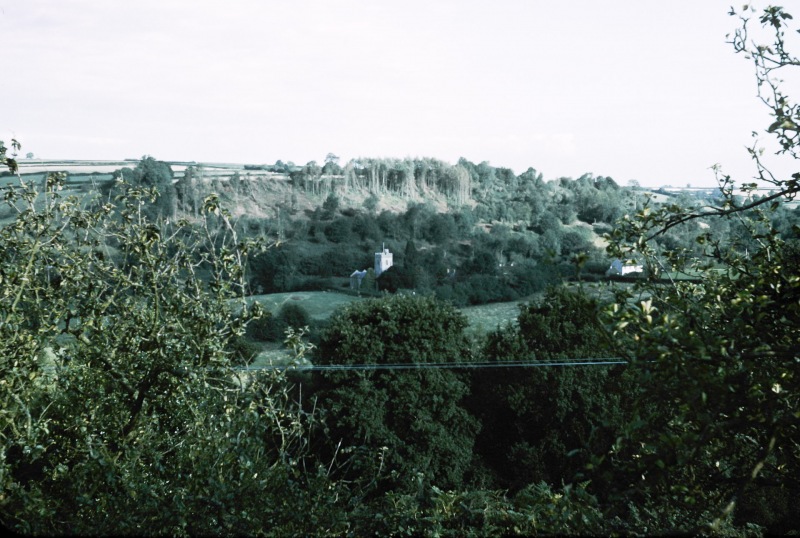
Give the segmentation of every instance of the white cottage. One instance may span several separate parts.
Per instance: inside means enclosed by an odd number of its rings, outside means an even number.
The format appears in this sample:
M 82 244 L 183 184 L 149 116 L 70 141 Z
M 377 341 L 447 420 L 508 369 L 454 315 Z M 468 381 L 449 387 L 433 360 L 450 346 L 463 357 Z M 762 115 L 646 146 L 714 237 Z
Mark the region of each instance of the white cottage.
M 359 271 L 357 270 L 350 275 L 350 288 L 356 290 L 360 289 L 363 278 L 367 275 L 367 270 L 363 270 Z
M 624 276 L 628 275 L 633 276 L 643 273 L 644 269 L 642 265 L 635 264 L 631 261 L 625 262 L 617 258 L 612 261 L 610 266 L 606 272 L 606 276 Z

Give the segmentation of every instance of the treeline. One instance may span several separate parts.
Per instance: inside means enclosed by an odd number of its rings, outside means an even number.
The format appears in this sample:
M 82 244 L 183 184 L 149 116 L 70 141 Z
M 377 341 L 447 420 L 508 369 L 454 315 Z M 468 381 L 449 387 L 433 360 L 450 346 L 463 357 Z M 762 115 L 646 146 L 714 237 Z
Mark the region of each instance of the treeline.
M 465 168 L 459 165 L 454 166 L 436 159 L 398 159 L 362 158 L 350 160 L 344 167 L 338 166 L 338 158 L 329 155 L 324 166 L 320 167 L 315 161 L 308 162 L 305 166 L 287 170 L 293 186 L 306 192 L 324 195 L 337 192 L 347 194 L 353 191 L 363 191 L 380 195 L 390 193 L 407 198 L 416 198 L 431 193 L 439 193 L 457 206 L 465 204 L 470 200 L 471 190 L 471 177 Z M 277 171 L 277 165 L 270 168 Z
M 396 291 L 404 288 L 431 293 L 460 305 L 515 299 L 544 289 L 548 284 L 564 278 L 595 280 L 603 276 L 610 262 L 597 239 L 612 229 L 611 222 L 626 211 L 644 203 L 644 196 L 637 190 L 622 188 L 609 178 L 585 176 L 577 180 L 565 179 L 547 183 L 532 169 L 515 177 L 510 170 L 462 161 L 457 165 L 460 174 L 468 174 L 475 187 L 471 204 L 452 207 L 442 214 L 431 204 L 409 201 L 404 211 L 377 210 L 380 199 L 375 193 L 399 185 L 386 161 L 363 161 L 378 172 L 362 176 L 364 183 L 352 182 L 353 188 L 364 188 L 371 192 L 360 207 L 345 207 L 337 193 L 328 194 L 319 208 L 299 213 L 291 204 L 280 204 L 275 218 L 242 218 L 239 223 L 246 235 L 272 234 L 286 242 L 273 252 L 264 253 L 251 261 L 253 293 L 266 293 L 330 287 L 337 277 L 348 277 L 353 271 L 372 268 L 374 255 L 384 245 L 394 253 L 394 267 L 379 277 L 376 290 Z M 444 178 L 442 162 L 405 161 L 406 178 Z M 431 171 L 427 175 L 418 171 L 426 168 Z M 435 181 L 424 188 L 437 188 Z
M 541 173 L 531 168 L 516 176 L 509 168 L 495 167 L 486 162 L 476 164 L 462 158 L 454 165 L 437 159 L 429 158 L 364 158 L 352 159 L 343 166 L 338 165 L 338 157 L 330 154 L 323 166 L 312 160 L 302 166 L 277 161 L 274 165 L 250 166 L 245 170 L 262 170 L 286 175 L 294 188 L 301 192 L 326 197 L 332 194 L 346 197 L 356 192 L 373 194 L 379 196 L 390 194 L 411 200 L 418 200 L 427 196 L 442 196 L 454 209 L 474 202 L 481 207 L 478 216 L 483 220 L 530 222 L 545 211 L 546 197 L 557 197 L 557 203 L 573 206 L 574 214 L 569 210 L 559 211 L 556 207 L 554 213 L 563 221 L 569 221 L 577 217 L 590 222 L 613 222 L 620 204 L 619 185 L 611 178 L 587 174 L 577 180 L 578 186 L 572 185 L 573 181 L 567 177 L 554 182 L 545 182 Z
M 310 382 L 302 382 L 304 397 L 316 404 L 326 423 L 326 436 L 317 447 L 324 460 L 335 455 L 329 451 L 339 443 L 353 454 L 340 478 L 353 480 L 358 475 L 376 476 L 377 484 L 373 495 L 388 491 L 412 493 L 419 486 L 408 478 L 420 472 L 423 485 L 458 491 L 505 490 L 514 495 L 532 484 L 545 483 L 554 488 L 583 474 L 588 452 L 569 454 L 593 445 L 596 450 L 613 441 L 614 423 L 625 416 L 623 395 L 630 391 L 624 368 L 617 366 L 547 366 L 548 361 L 602 358 L 614 353 L 600 321 L 601 306 L 596 300 L 563 288 L 554 288 L 541 300 L 521 307 L 518 323 L 496 328 L 484 341 L 474 342 L 466 335 L 466 318 L 450 305 L 430 297 L 397 296 L 356 303 L 335 315 L 313 353 L 314 364 L 351 366 L 353 370 L 317 373 Z M 433 368 L 434 365 L 481 363 L 482 368 Z M 609 422 L 604 430 L 595 428 L 601 417 Z M 382 460 L 374 458 L 386 446 Z M 417 363 L 419 370 L 402 368 Z
M 592 242 L 595 236 L 591 227 L 567 227 L 556 223 L 542 235 L 531 230 L 515 231 L 509 225 L 479 226 L 472 209 L 466 207 L 457 212 L 439 213 L 427 204 L 410 204 L 405 212 L 397 213 L 386 211 L 376 214 L 365 210 L 315 211 L 307 218 L 294 218 L 288 213 L 278 222 L 272 219 L 240 219 L 239 224 L 245 235 L 274 234 L 278 224 L 285 242 L 276 248 L 253 257 L 250 262 L 252 293 L 267 293 L 330 288 L 350 284 L 345 278 L 355 271 L 373 268 L 375 254 L 385 245 L 394 255 L 394 266 L 381 274 L 375 286 L 364 292 L 410 290 L 434 293 L 459 305 L 478 304 L 501 300 L 510 300 L 543 290 L 548 284 L 560 279 L 576 277 L 576 267 L 572 257 L 583 255 L 581 278 L 598 279 L 608 267 L 605 253 Z
M 273 210 L 274 217 L 241 217 L 234 223 L 241 236 L 279 239 L 279 247 L 249 257 L 249 293 L 255 294 L 348 287 L 351 272 L 372 268 L 375 253 L 385 246 L 394 253 L 394 266 L 376 279 L 368 279 L 362 293 L 408 290 L 431 294 L 460 306 L 519 299 L 544 290 L 548 285 L 565 280 L 597 281 L 603 278 L 611 260 L 601 239 L 621 217 L 659 206 L 641 189 L 618 186 L 611 178 L 585 175 L 575 180 L 567 178 L 546 182 L 533 168 L 515 176 L 511 170 L 461 160 L 457 166 L 471 176 L 473 202 L 441 212 L 432 204 L 408 200 L 404 211 L 377 210 L 382 198 L 373 192 L 357 207 L 344 205 L 345 196 L 330 192 L 315 209 L 298 210 L 295 195 L 277 201 L 268 193 L 258 202 Z M 138 186 L 164 191 L 147 210 L 151 216 L 196 216 L 206 190 L 220 192 L 223 200 L 233 204 L 247 197 L 253 200 L 258 189 L 236 173 L 226 182 L 201 180 L 196 170 L 190 168 L 176 181 L 169 165 L 146 156 L 134 168 L 117 171 L 114 176 Z M 756 240 L 746 240 L 745 226 L 737 219 L 700 219 L 675 226 L 653 238 L 653 245 L 687 259 L 698 256 L 704 246 L 693 239 L 700 232 L 713 234 L 738 253 L 754 248 Z M 797 222 L 796 213 L 781 204 L 770 217 L 772 225 L 786 237 Z M 714 198 L 702 199 L 683 194 L 671 197 L 671 203 L 684 207 L 699 207 L 719 201 Z M 436 171 L 425 177 L 440 177 L 447 166 L 438 161 L 405 161 L 410 171 L 424 166 Z M 376 170 L 388 170 L 387 160 L 363 160 Z M 375 188 L 379 191 L 394 183 L 378 179 Z M 648 267 L 653 273 L 663 272 L 664 267 Z M 332 161 L 323 170 L 338 171 Z M 357 188 L 369 188 L 369 180 Z
M 169 164 L 146 155 L 135 167 L 119 169 L 101 188 L 101 194 L 110 201 L 119 194 L 120 182 L 159 193 L 143 209 L 150 218 L 198 218 L 204 196 L 217 191 L 223 203 L 234 205 L 248 198 L 275 216 L 261 217 L 242 216 L 235 221 L 236 230 L 244 237 L 260 237 L 278 240 L 281 246 L 249 257 L 249 294 L 328 289 L 350 285 L 347 279 L 354 271 L 372 268 L 375 253 L 385 245 L 394 253 L 394 266 L 363 289 L 364 293 L 405 289 L 434 294 L 459 306 L 517 299 L 541 291 L 554 282 L 564 279 L 598 280 L 610 264 L 597 238 L 611 230 L 611 221 L 643 200 L 639 191 L 622 188 L 609 178 L 587 176 L 547 183 L 532 168 L 516 177 L 510 170 L 462 160 L 454 167 L 432 159 L 395 161 L 383 159 L 365 159 L 349 163 L 341 171 L 332 158 L 314 174 L 336 177 L 336 171 L 350 178 L 347 185 L 338 184 L 314 210 L 299 210 L 296 193 L 314 188 L 303 170 L 316 170 L 314 162 L 301 169 L 279 163 L 270 168 L 290 170 L 293 195 L 278 199 L 269 191 L 260 191 L 252 182 L 271 180 L 243 177 L 236 171 L 228 180 L 202 178 L 202 171 L 190 166 L 178 179 Z M 378 211 L 382 193 L 403 191 L 403 181 L 423 191 L 452 191 L 465 181 L 475 186 L 471 200 L 456 195 L 448 212 L 442 212 L 432 204 L 408 200 L 405 209 Z M 360 207 L 345 206 L 344 188 L 369 191 Z

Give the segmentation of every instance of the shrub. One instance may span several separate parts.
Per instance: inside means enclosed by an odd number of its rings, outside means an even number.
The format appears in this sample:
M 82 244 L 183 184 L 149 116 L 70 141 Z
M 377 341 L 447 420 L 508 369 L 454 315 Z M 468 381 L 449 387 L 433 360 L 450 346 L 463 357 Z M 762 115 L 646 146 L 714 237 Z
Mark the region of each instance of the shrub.
M 148 201 L 145 190 L 125 187 L 118 207 L 95 200 L 60 197 L 61 177 L 50 176 L 45 194 L 26 184 L 5 189 L 6 200 L 27 209 L 0 230 L 0 407 L 3 411 L 0 423 L 0 525 L 21 534 L 130 535 L 255 535 L 268 529 L 279 534 L 335 533 L 333 524 L 318 507 L 328 505 L 326 477 L 303 474 L 293 463 L 303 459 L 308 417 L 292 404 L 281 373 L 252 374 L 245 385 L 232 382 L 232 352 L 243 349 L 239 336 L 251 311 L 241 301 L 242 317 L 233 317 L 231 299 L 241 296 L 244 284 L 241 260 L 246 243 L 237 246 L 235 235 L 225 240 L 213 230 L 233 230 L 227 216 L 212 196 L 204 202 L 205 230 L 147 219 L 139 208 Z M 208 268 L 209 280 L 200 280 L 195 270 L 200 264 Z M 119 256 L 106 255 L 112 246 Z

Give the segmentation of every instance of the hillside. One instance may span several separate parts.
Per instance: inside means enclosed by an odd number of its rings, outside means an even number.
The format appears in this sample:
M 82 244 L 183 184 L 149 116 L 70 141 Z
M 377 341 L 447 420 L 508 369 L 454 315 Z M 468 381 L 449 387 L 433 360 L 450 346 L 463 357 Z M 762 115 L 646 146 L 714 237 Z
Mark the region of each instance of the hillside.
M 173 173 L 175 183 L 183 179 L 188 168 L 193 169 L 198 190 L 210 191 L 216 188 L 236 205 L 228 206 L 234 215 L 247 215 L 257 217 L 271 217 L 279 206 L 288 206 L 292 204 L 292 196 L 300 218 L 307 212 L 321 206 L 331 189 L 308 188 L 308 182 L 304 179 L 304 187 L 298 189 L 292 181 L 292 173 L 303 175 L 304 167 L 286 166 L 275 172 L 275 166 L 228 163 L 207 163 L 203 162 L 167 161 Z M 40 179 L 50 172 L 64 172 L 68 174 L 68 186 L 79 192 L 85 192 L 102 183 L 111 180 L 114 172 L 124 168 L 135 168 L 140 159 L 110 160 L 67 160 L 19 159 L 19 173 L 25 179 Z M 409 201 L 416 203 L 428 202 L 441 211 L 447 211 L 447 198 L 432 189 L 426 189 L 424 195 L 417 193 L 407 196 L 401 196 L 391 192 L 383 192 L 377 202 L 374 210 L 378 212 L 385 210 L 396 212 L 404 211 Z M 367 188 L 335 190 L 343 208 L 361 208 L 371 193 Z M 322 185 L 335 185 L 343 182 L 344 174 L 318 175 L 313 181 Z M 230 191 L 230 182 L 236 175 L 245 185 L 242 195 L 234 200 Z M 11 175 L 0 176 L 0 186 L 16 181 Z
M 147 156 L 141 160 L 102 161 L 25 159 L 19 161 L 19 172 L 24 180 L 41 181 L 47 172 L 66 172 L 66 194 L 102 193 L 111 199 L 115 176 L 146 186 L 157 186 L 163 195 L 154 211 L 177 217 L 195 218 L 204 197 L 216 192 L 243 234 L 279 241 L 283 246 L 251 260 L 252 293 L 274 293 L 334 289 L 349 285 L 348 276 L 354 271 L 371 267 L 374 254 L 381 244 L 395 252 L 395 267 L 380 284 L 384 290 L 411 289 L 433 292 L 459 305 L 515 300 L 536 293 L 559 278 L 601 278 L 609 264 L 604 236 L 619 216 L 641 206 L 650 192 L 618 186 L 611 178 L 586 175 L 574 180 L 569 178 L 547 181 L 532 168 L 516 176 L 511 170 L 462 160 L 454 165 L 434 159 L 357 159 L 340 166 L 333 157 L 320 167 L 314 161 L 302 166 L 277 161 L 274 165 L 188 162 L 161 162 Z
M 277 161 L 274 165 L 160 161 L 150 158 L 109 161 L 20 159 L 19 172 L 24 180 L 41 182 L 47 172 L 66 172 L 66 194 L 101 193 L 111 201 L 115 176 L 125 178 L 129 183 L 156 186 L 163 195 L 151 213 L 194 220 L 205 196 L 216 192 L 242 234 L 279 242 L 281 246 L 250 260 L 251 293 L 282 293 L 348 288 L 350 273 L 372 267 L 375 252 L 384 246 L 394 253 L 394 267 L 375 286 L 388 291 L 407 289 L 433 293 L 460 306 L 521 299 L 563 279 L 601 280 L 610 264 L 605 236 L 619 217 L 639 210 L 646 204 L 660 204 L 676 198 L 695 203 L 709 192 L 651 191 L 617 185 L 612 178 L 591 175 L 547 181 L 532 168 L 520 174 L 484 162 L 477 164 L 462 159 L 455 165 L 434 159 L 354 159 L 341 167 L 331 155 L 322 167 L 312 161 L 303 166 Z M 659 242 L 694 249 L 679 228 L 659 238 Z M 17 180 L 7 174 L 0 180 L 4 185 Z M 11 217 L 11 213 L 0 215 L 3 221 Z

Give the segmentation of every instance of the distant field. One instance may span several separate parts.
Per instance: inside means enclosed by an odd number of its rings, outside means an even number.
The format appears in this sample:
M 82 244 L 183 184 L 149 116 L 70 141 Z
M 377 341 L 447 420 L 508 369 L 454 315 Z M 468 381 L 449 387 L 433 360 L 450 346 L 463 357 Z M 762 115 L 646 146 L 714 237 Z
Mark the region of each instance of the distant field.
M 135 168 L 140 160 L 136 159 L 105 161 L 77 160 L 62 160 L 20 159 L 18 163 L 20 172 L 23 176 L 58 171 L 68 172 L 72 180 L 76 175 L 103 174 L 110 174 L 122 168 Z M 181 178 L 189 165 L 202 167 L 201 176 L 210 177 L 228 177 L 236 171 L 243 173 L 249 173 L 244 164 L 180 162 L 168 162 L 174 174 L 176 179 Z M 266 175 L 273 179 L 286 177 L 284 175 L 261 171 L 260 175 Z
M 355 296 L 328 291 L 326 292 L 299 292 L 268 294 L 249 297 L 248 302 L 256 301 L 272 313 L 277 312 L 281 305 L 291 302 L 302 306 L 314 320 L 327 320 L 337 309 L 353 302 L 364 299 Z M 508 321 L 515 321 L 519 312 L 518 305 L 526 301 L 515 301 L 467 307 L 459 309 L 465 314 L 469 321 L 471 330 L 477 332 L 487 332 Z
M 247 299 L 249 303 L 256 301 L 271 312 L 276 313 L 283 304 L 290 302 L 302 306 L 314 320 L 326 320 L 339 308 L 363 299 L 355 296 L 329 291 L 327 292 L 301 292 L 281 293 L 252 296 Z M 460 309 L 468 319 L 469 324 L 468 331 L 475 336 L 484 334 L 506 323 L 515 321 L 519 312 L 518 305 L 526 301 L 508 302 L 466 307 Z M 288 353 L 278 343 L 265 343 L 261 345 L 263 350 L 254 361 L 254 366 L 261 366 L 273 363 L 283 363 L 289 359 Z
M 362 299 L 355 296 L 329 291 L 322 292 L 294 292 L 260 295 L 248 297 L 248 303 L 258 302 L 266 309 L 275 314 L 284 303 L 293 303 L 303 307 L 314 320 L 327 320 L 335 310 L 345 305 Z
M 133 168 L 137 165 L 138 161 L 129 160 L 101 161 L 62 160 L 22 159 L 18 161 L 19 171 L 22 175 L 29 174 L 45 173 L 56 171 L 65 171 L 72 174 L 111 173 L 118 169 L 125 167 Z
M 519 305 L 527 303 L 529 301 L 510 301 L 512 302 L 494 303 L 490 304 L 466 307 L 460 309 L 465 315 L 469 322 L 469 326 L 468 330 L 475 335 L 485 334 L 509 322 L 515 322 L 519 314 Z

